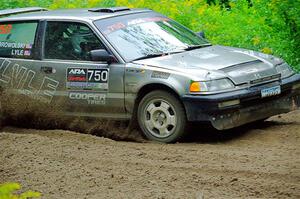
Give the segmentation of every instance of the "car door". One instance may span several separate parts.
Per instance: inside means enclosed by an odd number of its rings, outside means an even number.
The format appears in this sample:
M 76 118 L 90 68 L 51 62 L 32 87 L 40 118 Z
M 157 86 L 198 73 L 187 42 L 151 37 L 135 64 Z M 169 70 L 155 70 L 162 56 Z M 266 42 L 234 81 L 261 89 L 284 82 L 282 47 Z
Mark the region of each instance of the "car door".
M 1 97 L 1 101 L 5 101 L 5 103 L 14 103 L 14 108 L 17 109 L 21 107 L 25 110 L 30 110 L 35 103 L 39 94 L 47 103 L 51 101 L 51 89 L 55 90 L 57 85 L 55 80 L 48 80 L 46 76 L 40 75 L 40 70 L 36 61 L 38 49 L 37 46 L 37 42 L 39 26 L 39 21 L 10 21 L 0 23 L 0 87 L 5 90 L 8 95 Z M 48 95 L 41 95 L 41 89 L 48 90 Z M 19 105 L 19 107 L 15 106 Z
M 57 86 L 52 103 L 66 114 L 71 115 L 98 117 L 106 117 L 121 118 L 126 117 L 124 105 L 124 85 L 123 81 L 124 71 L 124 65 L 116 62 L 109 64 L 105 62 L 91 61 L 89 54 L 91 50 L 106 48 L 89 26 L 83 23 L 74 22 L 52 21 L 47 21 L 43 41 L 43 58 L 39 63 L 41 71 L 48 79 L 57 81 Z M 47 89 L 42 90 L 41 94 L 45 93 L 49 93 Z

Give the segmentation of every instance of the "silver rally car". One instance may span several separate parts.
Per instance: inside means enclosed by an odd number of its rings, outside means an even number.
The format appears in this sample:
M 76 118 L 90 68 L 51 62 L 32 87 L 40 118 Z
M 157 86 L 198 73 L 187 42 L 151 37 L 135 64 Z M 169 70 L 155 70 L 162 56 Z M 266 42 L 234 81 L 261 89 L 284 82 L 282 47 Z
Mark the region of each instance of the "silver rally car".
M 5 17 L 0 19 L 0 87 L 21 96 L 27 96 L 33 103 L 40 102 L 52 105 L 60 105 L 66 115 L 76 116 L 110 118 L 137 121 L 144 135 L 149 139 L 161 142 L 174 142 L 184 136 L 188 123 L 199 121 L 211 123 L 216 129 L 221 130 L 232 128 L 251 122 L 264 119 L 274 115 L 289 112 L 298 108 L 300 103 L 300 75 L 295 73 L 285 61 L 276 57 L 248 50 L 211 44 L 200 34 L 195 33 L 182 25 L 160 14 L 148 9 L 131 9 L 124 7 L 46 11 L 46 9 L 34 7 L 4 10 L 0 11 L 0 15 Z

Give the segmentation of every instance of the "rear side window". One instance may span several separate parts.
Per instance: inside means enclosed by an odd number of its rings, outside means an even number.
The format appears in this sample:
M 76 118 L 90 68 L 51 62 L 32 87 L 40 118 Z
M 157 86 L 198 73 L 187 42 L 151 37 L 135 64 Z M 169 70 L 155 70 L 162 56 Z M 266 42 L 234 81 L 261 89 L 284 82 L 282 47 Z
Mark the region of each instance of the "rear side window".
M 104 46 L 88 26 L 84 24 L 72 22 L 47 22 L 47 26 L 46 30 L 45 41 L 44 58 L 49 59 L 74 60 L 89 61 L 91 60 L 89 55 L 91 50 L 104 49 Z
M 35 37 L 37 26 L 37 22 L 15 22 L 11 23 L 7 22 L 9 23 L 0 23 L 0 57 L 15 58 L 32 58 L 34 42 L 35 41 Z

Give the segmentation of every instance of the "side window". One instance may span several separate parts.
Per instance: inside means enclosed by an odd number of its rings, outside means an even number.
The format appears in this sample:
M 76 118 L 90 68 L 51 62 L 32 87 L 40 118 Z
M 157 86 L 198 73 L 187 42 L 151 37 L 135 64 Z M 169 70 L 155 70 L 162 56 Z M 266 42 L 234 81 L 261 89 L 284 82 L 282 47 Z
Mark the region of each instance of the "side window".
M 17 58 L 32 58 L 34 42 L 35 40 L 35 36 L 38 23 L 36 22 L 3 22 L 5 23 L 0 23 L 0 57 Z
M 89 27 L 84 24 L 69 22 L 48 22 L 47 25 L 45 37 L 45 41 L 44 58 L 49 59 L 75 60 L 91 61 L 89 54 L 91 50 L 99 49 L 103 49 L 105 48 Z

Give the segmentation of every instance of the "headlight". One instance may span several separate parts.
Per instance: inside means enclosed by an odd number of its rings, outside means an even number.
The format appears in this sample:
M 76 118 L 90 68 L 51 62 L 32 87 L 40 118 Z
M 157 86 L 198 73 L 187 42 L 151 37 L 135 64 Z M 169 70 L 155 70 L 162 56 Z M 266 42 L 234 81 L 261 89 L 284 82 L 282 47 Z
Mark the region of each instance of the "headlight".
M 225 79 L 212 80 L 208 81 L 204 81 L 198 82 L 192 81 L 190 85 L 190 92 L 205 92 L 220 91 L 234 88 L 234 84 L 228 79 L 225 78 Z
M 282 63 L 284 64 L 277 65 L 276 68 L 277 72 L 281 74 L 281 78 L 285 78 L 290 76 L 294 74 L 294 72 L 291 68 L 287 63 Z

